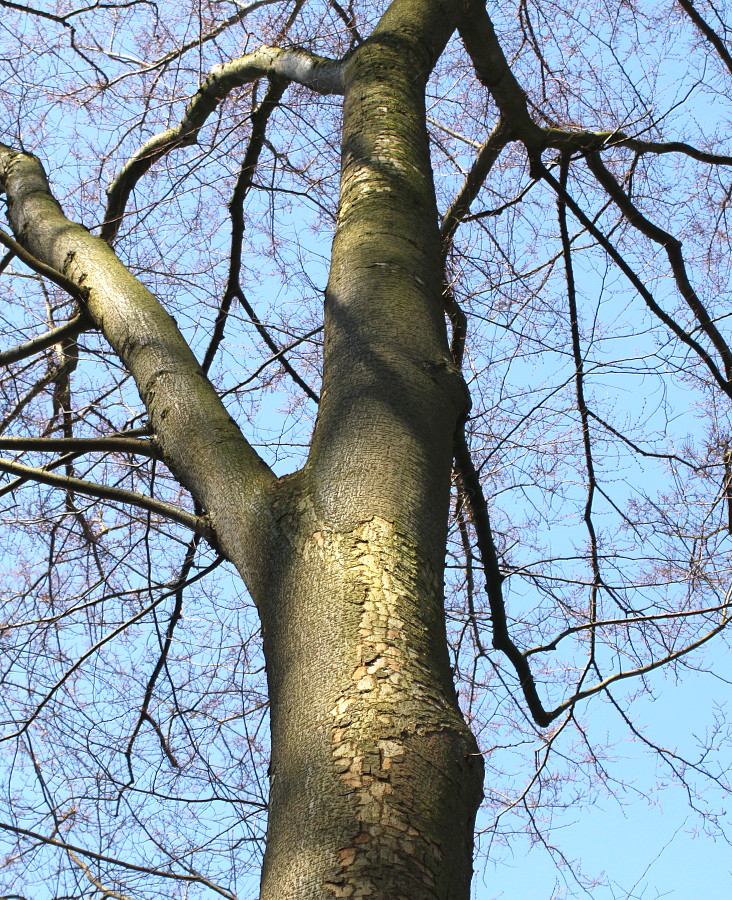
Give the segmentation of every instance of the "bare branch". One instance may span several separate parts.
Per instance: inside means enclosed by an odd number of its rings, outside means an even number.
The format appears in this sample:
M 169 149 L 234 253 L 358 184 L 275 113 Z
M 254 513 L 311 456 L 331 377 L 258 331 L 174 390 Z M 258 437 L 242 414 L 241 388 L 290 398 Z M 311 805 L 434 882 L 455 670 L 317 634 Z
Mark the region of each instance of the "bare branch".
M 59 16 L 37 8 L 27 6 L 23 4 L 12 2 L 12 0 L 0 0 L 0 6 L 40 17 L 56 22 L 70 28 L 65 16 Z
M 171 751 L 159 726 L 150 714 L 149 709 L 153 693 L 158 677 L 165 666 L 176 626 L 181 618 L 183 605 L 183 592 L 185 587 L 189 582 L 189 575 L 195 559 L 198 543 L 195 536 L 188 546 L 180 573 L 173 591 L 175 598 L 175 604 L 169 620 L 164 641 L 161 648 L 158 660 L 148 680 L 139 717 L 130 737 L 125 754 L 131 782 L 134 778 L 132 768 L 132 752 L 134 743 L 143 721 L 148 721 L 152 726 L 171 765 L 175 768 L 180 768 L 179 764 Z
M 159 451 L 154 442 L 131 437 L 117 436 L 90 438 L 34 438 L 6 436 L 0 436 L 0 448 L 13 450 L 30 451 L 68 452 L 77 455 L 85 453 L 96 453 L 119 452 L 158 458 Z
M 6 823 L 0 821 L 0 829 L 11 833 L 37 841 L 45 845 L 53 846 L 68 852 L 78 854 L 88 858 L 127 870 L 181 882 L 201 884 L 228 900 L 236 900 L 236 896 L 198 873 L 185 872 L 181 873 L 171 872 L 149 867 L 136 865 L 123 860 L 107 856 L 52 837 L 48 837 L 36 832 Z
M 589 539 L 592 574 L 593 578 L 589 597 L 590 621 L 596 621 L 598 594 L 602 581 L 599 558 L 598 540 L 593 518 L 593 505 L 597 484 L 587 405 L 585 397 L 585 369 L 580 339 L 579 318 L 571 243 L 567 223 L 566 203 L 564 199 L 569 169 L 569 154 L 563 153 L 560 174 L 560 184 L 565 191 L 564 195 L 557 196 L 557 205 L 562 249 L 564 257 L 572 351 L 575 370 L 575 393 L 581 424 L 585 468 L 587 476 L 586 497 L 583 516 Z M 595 631 L 590 631 L 590 639 L 589 664 L 594 664 L 595 646 Z
M 215 539 L 210 525 L 205 518 L 192 514 L 168 503 L 127 490 L 86 481 L 78 478 L 61 475 L 36 467 L 31 467 L 6 459 L 0 459 L 0 470 L 15 475 L 55 487 L 76 492 L 95 498 L 113 501 L 143 509 L 184 525 L 213 543 Z
M 441 234 L 443 243 L 446 247 L 450 245 L 455 232 L 460 223 L 468 213 L 471 205 L 478 195 L 499 155 L 509 141 L 508 131 L 502 120 L 500 120 L 481 147 L 460 191 L 443 218 L 441 226 Z
M 105 888 L 100 880 L 94 877 L 89 866 L 84 863 L 71 849 L 68 853 L 73 862 L 80 868 L 89 881 L 97 890 L 101 892 L 103 900 L 132 900 L 131 896 L 115 890 Z
M 351 6 L 350 4 L 348 11 L 342 7 L 338 0 L 329 0 L 332 7 L 345 24 L 351 34 L 352 40 L 352 47 L 362 42 L 363 38 L 358 30 Z
M 229 206 L 232 227 L 231 248 L 227 283 L 215 321 L 212 336 L 202 361 L 202 371 L 208 372 L 223 338 L 227 320 L 234 299 L 242 295 L 240 276 L 242 261 L 242 248 L 245 228 L 244 215 L 244 202 L 251 188 L 265 140 L 267 125 L 272 114 L 277 107 L 287 86 L 286 82 L 278 79 L 270 82 L 266 95 L 251 116 L 252 132 Z
M 240 9 L 226 18 L 206 33 L 182 44 L 164 55 L 160 58 L 148 64 L 143 63 L 143 67 L 130 74 L 139 75 L 145 74 L 167 66 L 193 49 L 199 48 L 213 40 L 229 28 L 243 21 L 247 16 L 258 8 L 281 2 L 283 0 L 254 0 L 246 4 L 233 0 Z M 95 50 L 111 57 L 116 58 L 112 54 L 98 47 Z M 299 0 L 295 5 L 297 7 L 302 5 L 303 0 Z M 128 76 L 120 76 L 114 83 Z
M 683 647 L 679 650 L 662 657 L 646 665 L 625 671 L 617 672 L 589 688 L 577 692 L 549 713 L 550 719 L 553 720 L 580 701 L 608 688 L 613 683 L 630 678 L 638 678 L 687 655 L 698 649 L 724 630 L 729 625 L 729 602 L 724 607 L 724 615 L 719 625 L 709 631 L 697 640 Z
M 252 133 L 229 206 L 232 225 L 231 250 L 227 283 L 215 322 L 213 333 L 202 363 L 202 368 L 207 374 L 223 338 L 226 323 L 233 301 L 237 298 L 254 324 L 259 334 L 293 380 L 314 402 L 318 402 L 318 396 L 297 372 L 286 357 L 286 349 L 279 348 L 245 296 L 240 283 L 240 274 L 242 262 L 242 246 L 245 228 L 244 213 L 244 202 L 253 182 L 260 153 L 264 143 L 267 122 L 278 104 L 287 85 L 281 80 L 277 79 L 270 82 L 266 96 L 252 115 Z
M 728 396 L 732 397 L 732 385 L 722 373 L 708 352 L 682 327 L 662 309 L 648 289 L 608 239 L 586 215 L 568 192 L 564 190 L 548 169 L 539 161 L 535 161 L 535 166 L 539 175 L 564 199 L 568 207 L 583 227 L 594 237 L 629 280 L 643 299 L 648 307 L 674 334 L 682 342 L 692 349 L 705 364 L 716 382 Z
M 18 258 L 36 273 L 49 279 L 68 293 L 83 305 L 86 299 L 86 291 L 67 277 L 61 272 L 47 265 L 32 254 L 22 245 L 0 229 L 0 242 L 10 249 L 14 254 Z
M 530 712 L 535 722 L 541 727 L 548 727 L 556 716 L 546 710 L 539 697 L 536 683 L 525 655 L 520 651 L 510 636 L 502 588 L 504 577 L 500 570 L 497 553 L 492 533 L 487 505 L 478 473 L 475 468 L 463 431 L 455 436 L 455 462 L 459 475 L 463 482 L 471 519 L 477 538 L 479 551 L 485 577 L 493 630 L 493 648 L 504 653 L 514 668 Z
M 515 644 L 508 633 L 506 613 L 501 586 L 504 579 L 498 565 L 497 555 L 491 532 L 487 508 L 481 485 L 464 438 L 456 438 L 456 462 L 459 467 L 460 477 L 464 479 L 465 487 L 484 571 L 493 627 L 493 648 L 502 651 L 513 665 L 531 715 L 540 727 L 548 727 L 555 719 L 581 701 L 607 688 L 616 681 L 643 676 L 692 652 L 705 644 L 728 626 L 730 595 L 721 609 L 724 613 L 719 624 L 697 640 L 646 665 L 623 672 L 617 672 L 591 687 L 576 692 L 553 710 L 547 710 L 538 696 L 537 686 L 529 665 L 528 656 L 543 648 L 536 648 L 522 653 Z M 599 623 L 588 623 L 592 633 Z M 551 643 L 546 649 L 554 649 Z
M 684 610 L 640 616 L 601 620 L 585 623 L 565 629 L 548 643 L 537 646 L 523 652 L 526 657 L 539 653 L 552 651 L 556 649 L 559 643 L 567 637 L 586 631 L 596 630 L 620 626 L 627 628 L 649 622 L 657 622 L 711 615 L 718 612 L 729 612 L 729 600 L 723 604 L 699 609 Z
M 323 331 L 323 326 L 319 326 L 293 341 L 281 349 L 274 353 L 243 381 L 239 383 L 234 387 L 227 390 L 222 396 L 226 396 L 236 392 L 250 383 L 255 380 L 258 375 L 271 364 L 278 361 L 288 352 L 308 340 L 315 335 Z M 318 395 L 313 392 L 313 398 L 314 402 L 318 403 L 320 399 Z
M 679 4 L 691 20 L 713 46 L 729 71 L 732 73 L 732 56 L 728 48 L 714 30 L 701 15 L 695 7 L 694 0 L 678 0 Z
M 200 130 L 222 100 L 234 89 L 264 77 L 303 84 L 322 94 L 339 94 L 343 92 L 343 62 L 320 57 L 303 49 L 282 49 L 263 47 L 254 52 L 229 63 L 214 66 L 194 97 L 189 101 L 180 124 L 156 135 L 146 141 L 124 165 L 107 191 L 108 199 L 101 235 L 108 243 L 113 241 L 120 227 L 129 197 L 139 180 L 155 162 L 176 148 L 195 144 Z
M 68 338 L 74 338 L 92 326 L 88 316 L 81 312 L 65 323 L 23 343 L 8 351 L 0 352 L 0 365 L 9 365 L 44 351 Z
M 588 166 L 629 222 L 644 235 L 665 249 L 679 291 L 694 314 L 701 328 L 722 358 L 725 373 L 728 383 L 732 378 L 732 350 L 722 336 L 689 280 L 681 247 L 681 241 L 650 221 L 635 205 L 614 177 L 605 166 L 597 153 L 589 152 L 585 154 Z

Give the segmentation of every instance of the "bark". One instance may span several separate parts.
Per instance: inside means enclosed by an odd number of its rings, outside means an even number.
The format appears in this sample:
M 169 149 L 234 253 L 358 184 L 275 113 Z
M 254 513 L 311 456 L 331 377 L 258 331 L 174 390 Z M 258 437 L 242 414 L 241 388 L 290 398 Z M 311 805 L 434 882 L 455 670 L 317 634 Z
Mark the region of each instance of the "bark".
M 395 0 L 370 38 L 345 61 L 341 197 L 325 311 L 324 383 L 309 460 L 301 472 L 277 481 L 232 422 L 174 323 L 156 299 L 124 268 L 106 243 L 67 219 L 51 196 L 39 162 L 32 157 L 0 146 L 0 181 L 7 192 L 13 233 L 28 251 L 85 290 L 87 312 L 132 374 L 148 411 L 158 453 L 205 510 L 217 543 L 241 571 L 261 614 L 270 693 L 272 733 L 271 802 L 260 900 L 351 899 L 468 900 L 474 819 L 482 793 L 482 758 L 459 709 L 448 658 L 442 595 L 453 437 L 468 404 L 467 392 L 449 351 L 442 301 L 441 242 L 426 130 L 424 96 L 427 77 L 458 22 L 452 4 L 435 0 Z
M 481 793 L 482 759 L 458 709 L 446 649 L 442 588 L 453 434 L 467 402 L 464 387 L 449 354 L 441 296 L 440 239 L 424 117 L 424 84 L 454 26 L 447 4 L 405 1 L 392 4 L 371 38 L 352 55 L 346 67 L 340 206 L 326 301 L 324 383 L 310 458 L 306 470 L 281 484 L 276 500 L 279 521 L 286 523 L 293 542 L 270 568 L 277 573 L 277 603 L 267 606 L 263 619 L 272 713 L 272 770 L 270 823 L 261 898 L 467 898 L 469 894 L 473 821 Z

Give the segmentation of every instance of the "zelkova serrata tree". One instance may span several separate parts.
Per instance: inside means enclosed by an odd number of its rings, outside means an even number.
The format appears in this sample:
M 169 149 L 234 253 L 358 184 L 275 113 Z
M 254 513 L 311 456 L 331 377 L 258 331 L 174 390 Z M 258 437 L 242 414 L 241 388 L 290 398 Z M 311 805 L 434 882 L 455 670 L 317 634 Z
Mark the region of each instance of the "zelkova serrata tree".
M 722 10 L 691 4 L 596 6 L 585 17 L 570 3 L 522 2 L 495 26 L 478 0 L 394 0 L 386 5 L 255 2 L 226 16 L 216 2 L 169 21 L 155 4 L 36 8 L 1 0 L 10 83 L 0 169 L 9 225 L 1 267 L 11 295 L 34 294 L 24 319 L 10 307 L 5 320 L 22 342 L 4 353 L 3 449 L 42 460 L 2 459 L 15 553 L 3 619 L 10 810 L 0 826 L 10 843 L 5 868 L 18 897 L 37 879 L 53 885 L 48 896 L 242 896 L 265 802 L 268 820 L 260 898 L 468 898 L 475 815 L 483 793 L 483 753 L 492 764 L 486 786 L 490 809 L 526 805 L 529 828 L 540 829 L 530 797 L 565 731 L 585 737 L 577 703 L 597 694 L 642 738 L 615 687 L 664 665 L 675 671 L 728 625 L 730 519 L 727 406 L 732 394 L 732 354 L 723 328 L 729 280 L 724 113 L 707 112 L 679 133 L 677 109 L 723 88 L 732 68 Z M 99 171 L 109 172 L 103 214 L 89 173 L 78 191 L 61 171 L 53 192 L 42 164 L 54 143 L 85 140 L 82 132 L 48 138 L 46 120 L 74 108 L 96 120 L 114 114 Z M 291 389 L 295 408 L 279 412 L 283 430 L 318 408 L 311 438 L 279 477 L 275 445 L 258 452 L 256 409 L 274 385 Z M 527 787 L 512 797 L 493 781 L 491 719 L 542 742 Z M 257 252 L 308 296 L 303 309 L 259 316 L 247 296 Z M 674 80 L 659 55 L 644 69 L 639 37 L 662 34 L 670 14 L 710 72 Z M 190 593 L 211 600 L 224 567 L 242 578 L 261 623 L 261 650 L 252 616 L 228 620 L 185 612 Z M 304 213 L 291 248 L 285 206 L 300 193 L 317 209 L 320 231 L 333 230 L 322 322 L 314 280 L 324 267 Z M 629 377 L 665 384 L 653 411 L 615 415 L 597 385 Z M 247 324 L 269 356 L 232 382 L 227 344 Z M 693 776 L 727 786 L 718 770 L 656 747 L 663 762 L 692 790 Z M 706 421 L 682 443 L 670 424 L 684 391 L 705 408 Z M 663 488 L 632 492 L 611 484 L 613 467 L 630 459 L 639 479 L 666 477 Z M 592 292 L 612 305 L 641 302 L 631 319 L 581 311 Z M 53 56 L 28 62 L 34 29 L 54 34 Z M 267 40 L 242 56 L 231 51 L 240 28 Z M 247 730 L 268 703 L 272 742 Z M 546 538 L 569 514 L 578 522 L 563 542 Z M 468 729 L 454 684 L 455 676 L 480 743 Z M 257 765 L 270 749 L 268 797 Z M 223 228 L 231 229 L 226 258 L 215 259 Z M 112 41 L 137 33 L 137 54 Z M 593 748 L 593 778 L 608 778 Z M 608 46 L 608 64 L 584 51 Z M 98 41 L 100 22 L 110 30 L 109 48 Z M 267 702 L 256 677 L 266 663 Z M 29 563 L 31 541 L 46 549 Z M 69 759 L 53 764 L 63 742 Z

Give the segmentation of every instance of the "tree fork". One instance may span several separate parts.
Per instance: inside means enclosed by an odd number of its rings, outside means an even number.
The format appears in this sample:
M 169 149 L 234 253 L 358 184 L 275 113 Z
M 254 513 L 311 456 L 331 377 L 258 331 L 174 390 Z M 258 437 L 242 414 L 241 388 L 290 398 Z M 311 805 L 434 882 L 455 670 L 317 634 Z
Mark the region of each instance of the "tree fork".
M 425 118 L 424 93 L 428 75 L 457 24 L 450 4 L 439 0 L 395 0 L 371 36 L 344 63 L 345 106 L 340 207 L 326 305 L 323 393 L 309 460 L 302 472 L 276 481 L 228 416 L 173 322 L 155 298 L 123 268 L 107 244 L 65 218 L 52 197 L 39 164 L 31 157 L 0 146 L 0 174 L 9 198 L 14 232 L 33 254 L 88 290 L 89 313 L 135 378 L 164 461 L 204 507 L 221 546 L 245 578 L 261 614 L 270 693 L 272 732 L 271 796 L 260 900 L 331 900 L 335 898 L 469 900 L 474 819 L 482 794 L 482 757 L 459 709 L 447 652 L 443 599 L 443 574 L 454 432 L 467 404 L 463 380 L 450 355 L 442 301 L 441 245 Z

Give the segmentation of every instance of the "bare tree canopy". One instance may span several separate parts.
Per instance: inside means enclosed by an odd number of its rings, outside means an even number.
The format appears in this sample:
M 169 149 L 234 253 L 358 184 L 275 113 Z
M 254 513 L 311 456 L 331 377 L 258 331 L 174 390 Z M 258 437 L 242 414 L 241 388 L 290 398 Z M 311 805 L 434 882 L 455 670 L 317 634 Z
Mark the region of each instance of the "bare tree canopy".
M 564 810 L 624 792 L 607 744 L 630 738 L 656 757 L 659 779 L 679 783 L 707 832 L 728 841 L 730 729 L 722 707 L 729 674 L 715 667 L 728 641 L 732 580 L 732 346 L 729 341 L 732 70 L 732 5 L 704 0 L 528 0 L 486 5 L 478 0 L 206 0 L 97 2 L 0 0 L 0 145 L 2 336 L 0 348 L 1 670 L 0 900 L 211 898 L 278 900 L 469 900 L 477 828 L 478 867 L 516 833 L 529 834 L 560 861 Z M 693 755 L 657 740 L 634 713 L 632 701 L 702 672 L 721 705 Z M 616 738 L 591 721 L 598 707 L 613 715 Z M 586 890 L 580 871 L 568 867 L 567 897 Z

